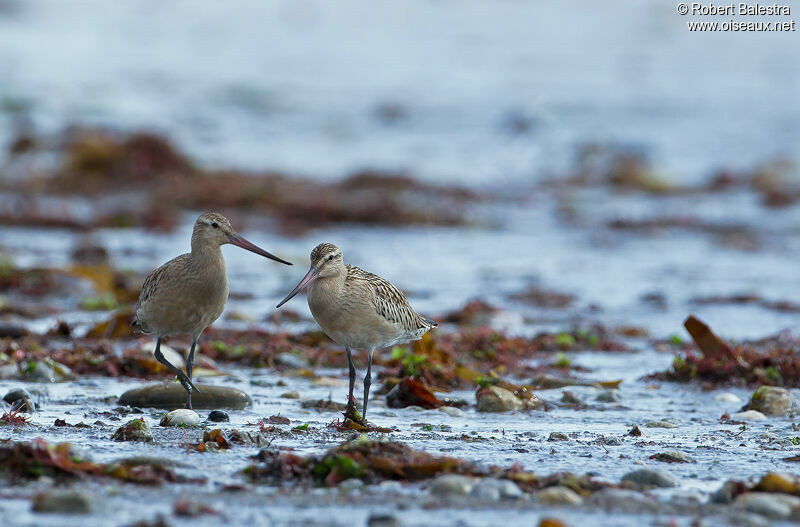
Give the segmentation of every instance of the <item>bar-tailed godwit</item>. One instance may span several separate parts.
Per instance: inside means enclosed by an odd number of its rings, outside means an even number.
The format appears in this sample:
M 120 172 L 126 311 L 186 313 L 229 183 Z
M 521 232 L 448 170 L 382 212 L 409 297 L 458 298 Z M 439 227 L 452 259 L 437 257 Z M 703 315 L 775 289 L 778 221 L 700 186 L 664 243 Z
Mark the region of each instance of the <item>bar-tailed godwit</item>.
M 304 288 L 308 289 L 308 305 L 315 320 L 327 335 L 337 343 L 345 347 L 349 365 L 349 385 L 348 410 L 352 409 L 354 384 L 356 374 L 351 349 L 363 349 L 368 351 L 369 358 L 364 384 L 363 418 L 366 419 L 367 408 L 371 381 L 371 362 L 375 350 L 419 339 L 428 331 L 437 326 L 435 322 L 419 315 L 409 304 L 404 294 L 392 284 L 384 279 L 354 266 L 344 264 L 341 248 L 329 243 L 322 243 L 311 252 L 311 267 L 307 274 L 277 307 L 284 304 Z
M 155 270 L 146 278 L 136 308 L 136 316 L 132 324 L 137 331 L 158 336 L 154 354 L 156 359 L 174 372 L 187 392 L 187 408 L 191 409 L 191 390 L 199 391 L 192 382 L 192 371 L 196 344 L 201 333 L 222 314 L 226 303 L 229 290 L 225 263 L 221 249 L 222 245 L 229 243 L 287 265 L 291 264 L 258 247 L 237 234 L 225 216 L 215 212 L 208 212 L 201 215 L 195 223 L 191 240 L 191 252 L 176 257 Z M 186 374 L 167 361 L 160 349 L 161 338 L 178 334 L 189 334 L 193 338 L 186 364 Z

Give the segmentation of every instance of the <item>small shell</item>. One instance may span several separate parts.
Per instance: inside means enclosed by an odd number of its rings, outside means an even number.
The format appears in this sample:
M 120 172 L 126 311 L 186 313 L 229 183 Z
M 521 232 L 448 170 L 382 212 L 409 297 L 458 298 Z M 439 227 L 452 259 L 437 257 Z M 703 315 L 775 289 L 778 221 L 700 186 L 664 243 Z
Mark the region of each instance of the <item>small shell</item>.
M 161 426 L 177 426 L 181 425 L 188 426 L 195 426 L 200 422 L 200 418 L 198 414 L 192 410 L 188 409 L 177 409 L 166 414 L 162 419 L 160 423 Z

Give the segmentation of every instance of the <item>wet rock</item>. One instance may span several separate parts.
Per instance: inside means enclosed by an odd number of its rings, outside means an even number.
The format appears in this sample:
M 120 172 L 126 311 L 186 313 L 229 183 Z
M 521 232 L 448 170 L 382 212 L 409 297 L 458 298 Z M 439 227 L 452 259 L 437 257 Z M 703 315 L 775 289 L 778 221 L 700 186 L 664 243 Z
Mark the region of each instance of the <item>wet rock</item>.
M 772 519 L 788 519 L 791 515 L 793 510 L 800 509 L 800 497 L 783 494 L 759 492 L 750 492 L 741 495 L 736 498 L 734 502 L 734 506 L 766 517 Z
M 730 392 L 725 392 L 715 395 L 714 400 L 716 401 L 734 404 L 738 404 L 742 402 L 741 398 L 734 394 Z
M 385 514 L 373 514 L 375 515 L 370 515 L 367 521 L 367 527 L 401 527 L 401 522 L 395 517 L 391 515 Z
M 515 499 L 520 498 L 523 494 L 521 489 L 512 481 L 506 479 L 484 478 L 477 482 L 470 491 L 470 495 L 476 497 L 487 500 L 496 501 L 500 499 Z
M 207 420 L 211 422 L 229 422 L 230 420 L 229 414 L 221 410 L 213 410 L 207 415 Z
M 405 408 L 411 406 L 418 406 L 427 409 L 434 409 L 442 406 L 443 404 L 423 383 L 406 376 L 403 380 L 390 390 L 386 397 L 388 407 L 393 408 Z
M 659 420 L 655 421 L 651 421 L 644 425 L 648 428 L 661 428 L 668 429 L 677 428 L 678 426 L 677 424 L 669 421 Z
M 650 455 L 650 459 L 654 459 L 657 461 L 671 463 L 695 463 L 696 461 L 686 454 L 682 452 L 678 451 L 666 451 L 668 452 L 658 453 L 651 456 Z
M 605 390 L 599 393 L 596 397 L 596 401 L 601 402 L 610 403 L 615 402 L 619 402 L 621 399 L 621 397 L 618 390 L 612 390 Z
M 291 392 L 286 392 L 280 395 L 281 398 L 288 399 L 297 399 L 301 398 L 299 392 L 295 391 L 289 391 Z
M 24 326 L 17 324 L 2 322 L 0 324 L 0 338 L 19 339 L 28 335 L 29 335 L 29 332 Z
M 790 394 L 786 389 L 772 386 L 763 386 L 754 392 L 750 401 L 742 410 L 756 410 L 768 416 L 781 416 L 786 414 L 790 409 L 794 400 Z
M 569 439 L 566 434 L 559 432 L 551 432 L 551 433 L 548 437 L 548 441 L 569 441 Z
M 800 480 L 794 475 L 786 473 L 781 473 L 771 472 L 764 475 L 758 483 L 754 486 L 753 490 L 774 493 L 794 494 L 796 495 L 800 494 Z
M 747 487 L 744 483 L 736 481 L 726 481 L 718 490 L 711 494 L 711 502 L 716 503 L 727 504 L 732 503 L 737 496 L 747 491 Z
M 164 416 L 160 422 L 160 426 L 195 426 L 200 423 L 200 418 L 198 414 L 192 410 L 188 409 L 177 409 L 172 411 L 171 411 Z
M 762 421 L 767 419 L 766 415 L 756 410 L 748 410 L 736 413 L 735 413 L 730 416 L 731 420 L 746 421 Z
M 300 369 L 308 367 L 308 362 L 302 357 L 296 354 L 289 352 L 281 352 L 276 355 L 274 359 L 275 363 L 282 366 L 293 369 Z
M 603 436 L 600 439 L 602 445 L 608 446 L 620 446 L 624 443 L 621 438 L 614 436 Z
M 479 389 L 476 394 L 477 402 L 477 410 L 480 412 L 502 412 L 520 410 L 524 408 L 524 403 L 510 391 L 497 386 L 489 386 L 491 387 Z
M 35 405 L 32 400 L 30 394 L 24 389 L 19 388 L 10 391 L 4 395 L 3 400 L 4 401 L 13 407 L 18 409 L 18 411 L 31 413 L 35 411 Z
M 437 477 L 430 485 L 429 492 L 437 496 L 465 496 L 469 494 L 474 485 L 473 480 L 465 476 L 453 474 L 448 474 Z
M 578 494 L 568 487 L 560 486 L 544 488 L 533 496 L 541 503 L 549 505 L 578 505 L 582 504 L 583 500 Z
M 643 435 L 643 434 L 637 424 L 628 431 L 627 435 L 635 437 L 639 437 Z
M 347 405 L 330 399 L 319 399 L 315 400 L 305 400 L 301 402 L 302 408 L 311 408 L 322 411 L 342 412 L 346 410 Z
M 624 475 L 622 479 L 623 482 L 629 482 L 640 488 L 656 487 L 661 488 L 668 488 L 678 486 L 678 480 L 673 476 L 665 472 L 658 470 L 645 468 L 632 471 Z
M 630 490 L 606 488 L 594 493 L 586 500 L 587 504 L 593 507 L 630 513 L 639 513 L 654 510 L 657 506 L 655 503 L 639 492 Z
M 143 419 L 134 419 L 129 421 L 123 426 L 117 429 L 117 430 L 112 436 L 113 441 L 128 441 L 149 442 L 153 442 L 153 436 L 149 426 L 147 424 Z
M 449 406 L 443 406 L 438 408 L 438 412 L 439 411 L 453 417 L 463 417 L 464 413 L 461 409 L 455 407 Z
M 56 375 L 54 369 L 43 361 L 37 361 L 33 362 L 30 362 L 22 371 L 24 378 L 29 381 L 34 382 L 40 382 L 49 383 L 56 382 Z
M 53 489 L 38 494 L 34 496 L 31 509 L 35 512 L 57 513 L 78 514 L 85 514 L 91 512 L 92 508 L 92 502 L 88 496 L 83 492 L 77 490 L 67 489 Z
M 129 390 L 121 395 L 117 404 L 149 408 L 158 408 L 170 410 L 183 408 L 186 402 L 186 392 L 179 383 L 170 382 L 164 383 L 150 384 L 142 387 Z M 240 410 L 252 404 L 251 398 L 245 393 L 240 390 L 228 387 L 207 385 L 197 386 L 202 391 L 193 393 L 192 402 L 194 408 L 208 409 L 225 408 Z

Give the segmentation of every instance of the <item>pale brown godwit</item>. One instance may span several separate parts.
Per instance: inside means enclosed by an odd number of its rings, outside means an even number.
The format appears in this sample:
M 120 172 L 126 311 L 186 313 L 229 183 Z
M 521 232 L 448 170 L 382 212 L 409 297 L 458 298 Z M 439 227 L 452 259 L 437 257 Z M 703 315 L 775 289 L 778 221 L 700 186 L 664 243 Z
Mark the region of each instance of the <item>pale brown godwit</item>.
M 192 382 L 192 373 L 195 349 L 200 334 L 223 313 L 228 296 L 228 283 L 225 263 L 221 249 L 222 245 L 229 243 L 284 264 L 293 265 L 261 249 L 237 234 L 229 222 L 221 213 L 209 212 L 200 215 L 194 226 L 191 241 L 191 252 L 174 258 L 152 272 L 145 280 L 136 307 L 136 316 L 132 324 L 137 331 L 158 336 L 154 354 L 156 359 L 174 372 L 187 392 L 187 408 L 191 409 L 191 390 L 199 391 Z M 178 334 L 189 334 L 193 338 L 186 364 L 186 374 L 167 361 L 160 349 L 161 338 Z
M 351 349 L 363 349 L 368 351 L 369 356 L 364 385 L 363 418 L 366 418 L 371 378 L 371 362 L 375 350 L 419 339 L 428 331 L 437 326 L 435 322 L 419 315 L 409 304 L 404 294 L 388 281 L 354 266 L 344 264 L 341 249 L 331 243 L 322 243 L 311 252 L 311 267 L 307 274 L 277 307 L 281 306 L 303 289 L 308 288 L 308 305 L 315 320 L 327 335 L 337 343 L 345 347 L 349 365 L 349 385 L 348 408 L 352 407 L 356 372 Z

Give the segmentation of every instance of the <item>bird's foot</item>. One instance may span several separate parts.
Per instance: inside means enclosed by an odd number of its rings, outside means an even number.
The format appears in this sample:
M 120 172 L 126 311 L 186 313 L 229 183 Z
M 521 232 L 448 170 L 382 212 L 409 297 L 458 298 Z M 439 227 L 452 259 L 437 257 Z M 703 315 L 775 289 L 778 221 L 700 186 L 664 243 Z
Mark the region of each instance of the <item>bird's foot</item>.
M 366 420 L 362 418 L 354 403 L 354 400 L 351 399 L 348 403 L 346 410 L 343 413 L 344 418 L 343 428 L 361 429 L 368 428 L 369 426 Z M 357 426 L 348 426 L 351 423 Z

